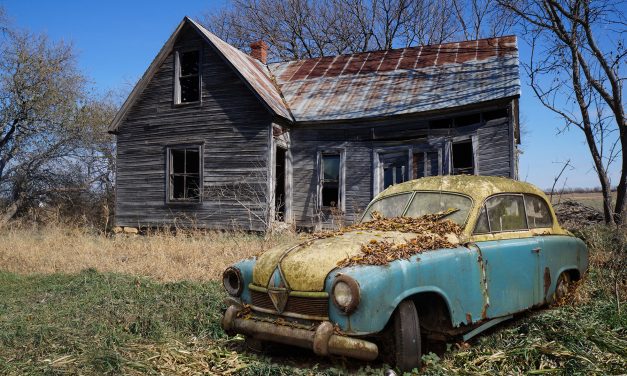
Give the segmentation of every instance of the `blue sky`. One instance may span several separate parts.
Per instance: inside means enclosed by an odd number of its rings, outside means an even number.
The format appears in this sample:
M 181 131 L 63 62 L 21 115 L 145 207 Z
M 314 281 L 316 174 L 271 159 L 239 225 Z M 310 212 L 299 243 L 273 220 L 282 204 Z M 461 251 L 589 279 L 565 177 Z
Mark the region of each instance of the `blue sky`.
M 100 91 L 115 90 L 134 83 L 143 73 L 174 29 L 185 15 L 195 18 L 212 9 L 223 5 L 225 0 L 161 0 L 139 1 L 130 0 L 86 1 L 70 0 L 56 1 L 34 0 L 0 0 L 14 26 L 28 29 L 34 32 L 45 32 L 54 40 L 62 40 L 73 43 L 78 55 L 78 63 L 83 72 L 93 80 L 95 88 Z M 575 169 L 564 173 L 568 187 L 593 187 L 599 185 L 582 133 L 576 128 L 557 136 L 558 129 L 563 125 L 560 119 L 541 106 L 526 83 L 526 76 L 521 71 L 522 93 L 520 104 L 521 121 L 523 125 L 522 150 L 519 172 L 520 178 L 548 189 L 562 166 L 560 162 L 570 159 Z M 521 60 L 528 60 L 528 49 L 519 39 Z M 612 181 L 618 181 L 617 165 L 611 173 Z

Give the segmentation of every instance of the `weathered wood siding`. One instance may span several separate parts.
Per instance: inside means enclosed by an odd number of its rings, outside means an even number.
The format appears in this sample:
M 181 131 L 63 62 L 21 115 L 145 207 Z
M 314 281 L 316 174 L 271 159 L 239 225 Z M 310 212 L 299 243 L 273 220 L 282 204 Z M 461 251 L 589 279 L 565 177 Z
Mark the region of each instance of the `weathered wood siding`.
M 117 137 L 117 175 L 116 224 L 122 226 L 188 225 L 192 222 L 200 226 L 214 228 L 227 228 L 262 229 L 266 211 L 267 179 L 267 160 L 271 116 L 261 103 L 235 73 L 196 32 L 189 28 L 184 30 L 175 45 L 175 49 L 200 48 L 201 58 L 202 103 L 173 105 L 174 53 L 169 56 L 146 88 L 120 127 Z M 204 196 L 201 204 L 166 204 L 166 145 L 197 144 L 202 145 Z
M 399 118 L 346 123 L 295 125 L 290 133 L 293 189 L 292 216 L 297 226 L 302 227 L 332 227 L 343 221 L 349 223 L 359 218 L 366 206 L 377 193 L 377 177 L 374 170 L 379 152 L 406 150 L 438 150 L 443 159 L 446 154 L 447 142 L 464 137 L 471 137 L 475 143 L 476 157 L 475 163 L 478 174 L 512 177 L 511 155 L 515 146 L 512 140 L 512 124 L 508 116 L 462 127 L 447 129 L 430 129 L 429 120 L 434 118 L 420 117 L 401 117 Z M 340 151 L 344 153 L 345 182 L 344 215 L 339 215 L 326 211 L 321 211 L 318 205 L 319 162 L 318 155 L 322 151 Z M 511 103 L 499 103 L 496 108 L 507 108 Z M 443 115 L 451 118 L 464 113 Z M 443 173 L 448 173 L 448 167 L 443 165 Z M 480 107 L 472 112 L 482 112 Z M 485 109 L 495 109 L 493 105 Z

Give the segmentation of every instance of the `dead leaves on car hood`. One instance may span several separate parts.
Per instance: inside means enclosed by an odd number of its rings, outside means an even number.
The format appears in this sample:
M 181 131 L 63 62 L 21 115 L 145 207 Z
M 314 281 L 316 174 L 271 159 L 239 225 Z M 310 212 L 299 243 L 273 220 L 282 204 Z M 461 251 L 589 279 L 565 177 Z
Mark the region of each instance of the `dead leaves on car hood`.
M 353 225 L 337 231 L 315 233 L 314 238 L 323 238 L 340 235 L 347 232 L 372 230 L 385 231 L 395 231 L 407 233 L 415 233 L 416 236 L 402 243 L 396 243 L 384 240 L 373 239 L 361 246 L 361 254 L 346 258 L 338 262 L 338 267 L 345 267 L 355 265 L 384 265 L 392 261 L 400 259 L 407 259 L 412 256 L 427 250 L 432 250 L 446 248 L 455 248 L 458 244 L 458 239 L 463 229 L 452 221 L 443 218 L 452 213 L 451 211 L 446 211 L 440 213 L 430 214 L 415 218 L 409 217 L 401 217 L 385 218 L 378 212 L 372 212 L 373 220 Z

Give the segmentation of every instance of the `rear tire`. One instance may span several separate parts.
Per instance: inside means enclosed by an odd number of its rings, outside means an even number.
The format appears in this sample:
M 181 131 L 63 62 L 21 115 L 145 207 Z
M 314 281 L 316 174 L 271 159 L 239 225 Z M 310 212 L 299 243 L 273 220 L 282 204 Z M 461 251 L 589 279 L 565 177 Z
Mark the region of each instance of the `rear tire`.
M 405 373 L 421 366 L 421 342 L 419 321 L 417 311 L 414 303 L 410 300 L 405 300 L 399 304 L 394 314 L 394 334 L 395 356 L 396 367 Z

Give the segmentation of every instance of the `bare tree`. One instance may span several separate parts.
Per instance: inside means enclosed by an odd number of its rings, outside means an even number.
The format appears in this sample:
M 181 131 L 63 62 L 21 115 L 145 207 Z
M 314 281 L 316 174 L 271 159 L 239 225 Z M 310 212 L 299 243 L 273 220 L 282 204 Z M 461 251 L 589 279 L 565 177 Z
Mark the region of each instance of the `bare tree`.
M 623 101 L 624 61 L 627 51 L 625 47 L 625 15 L 619 8 L 626 3 L 601 0 L 499 0 L 500 4 L 520 18 L 523 30 L 532 48 L 531 60 L 523 65 L 530 78 L 531 87 L 543 105 L 560 116 L 564 120 L 566 128 L 575 127 L 583 132 L 602 188 L 605 219 L 607 223 L 622 223 L 625 216 L 625 206 L 627 183 L 627 156 L 622 152 L 627 146 L 627 126 Z M 611 183 L 608 173 L 609 167 L 617 158 L 621 158 L 621 176 L 617 188 L 616 204 L 612 208 Z
M 53 43 L 44 35 L 36 35 L 10 28 L 5 30 L 0 40 L 0 227 L 23 208 L 40 204 L 56 192 L 67 192 L 77 188 L 90 187 L 103 179 L 102 167 L 98 167 L 99 171 L 90 171 L 97 155 L 99 160 L 105 159 L 109 177 L 111 172 L 112 155 L 110 150 L 112 141 L 104 131 L 114 108 L 91 98 L 86 88 L 87 79 L 77 70 L 72 46 L 61 43 Z
M 206 14 L 203 19 L 205 26 L 225 40 L 239 48 L 246 49 L 251 42 L 261 39 L 269 43 L 271 60 L 289 60 L 430 44 L 437 44 L 447 41 L 501 35 L 508 31 L 508 24 L 497 10 L 496 0 L 426 0 L 422 1 L 404 0 L 331 0 L 323 2 L 310 0 L 232 0 L 227 7 Z M 472 33 L 466 25 L 472 25 Z

